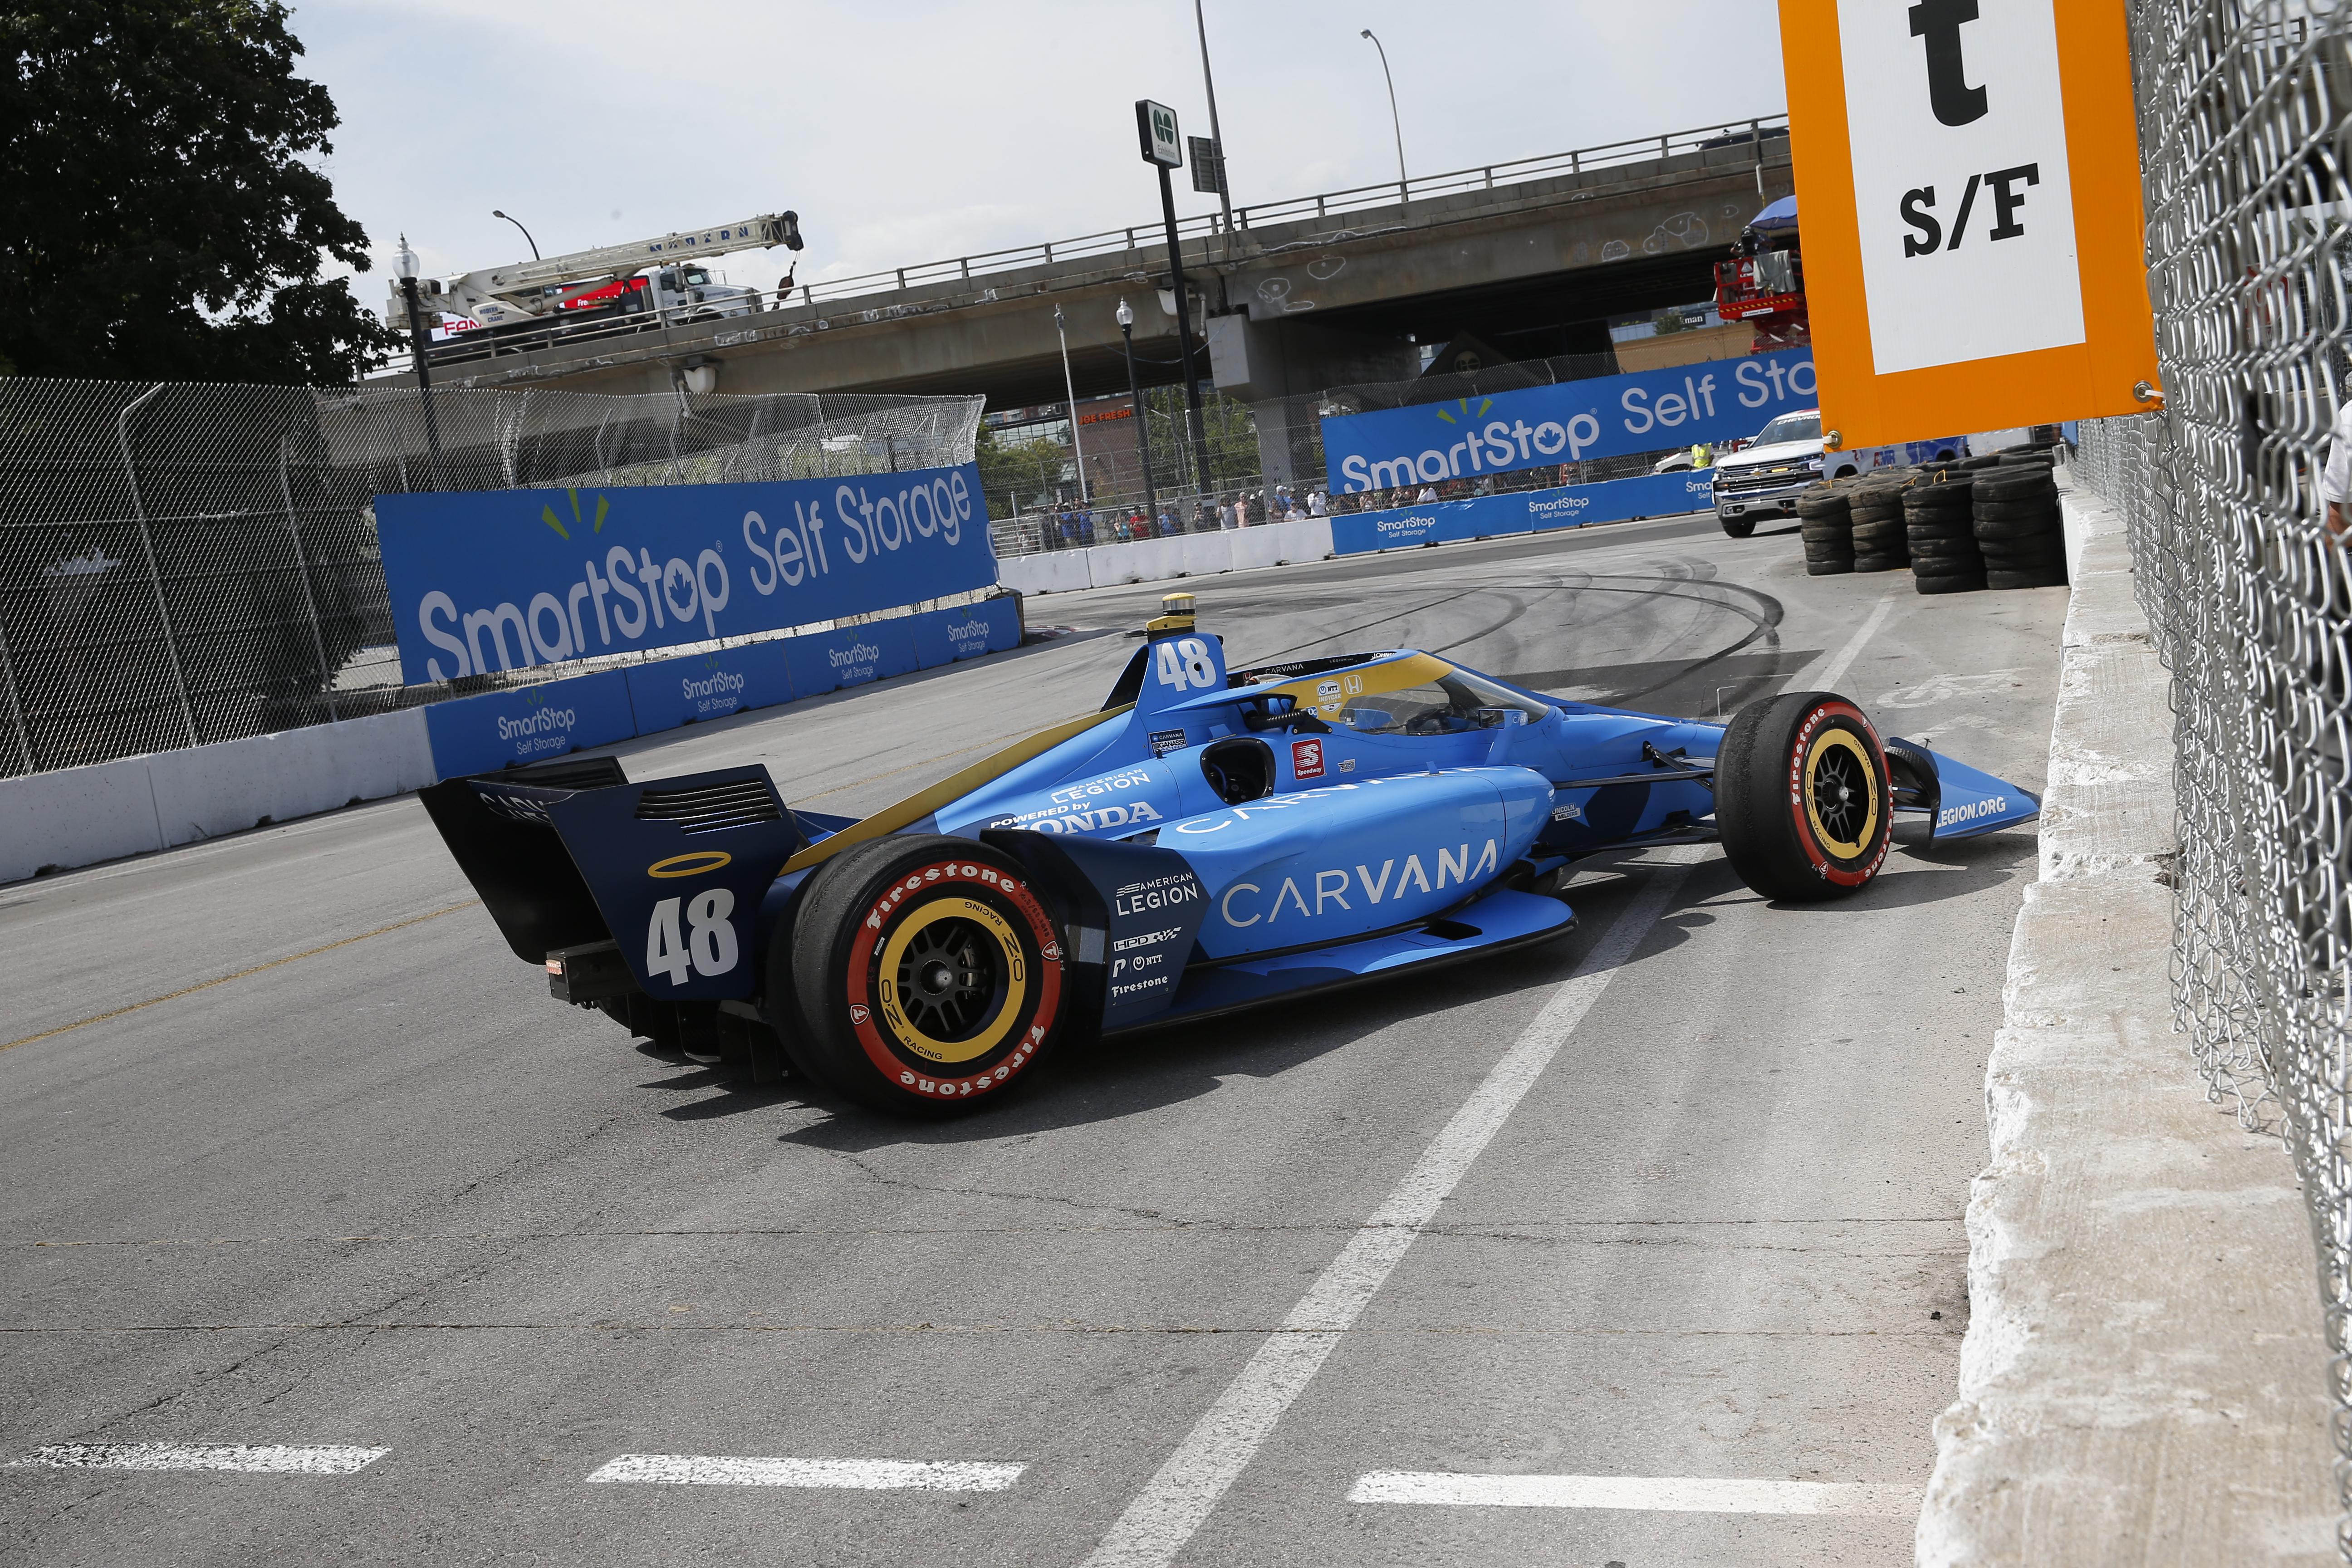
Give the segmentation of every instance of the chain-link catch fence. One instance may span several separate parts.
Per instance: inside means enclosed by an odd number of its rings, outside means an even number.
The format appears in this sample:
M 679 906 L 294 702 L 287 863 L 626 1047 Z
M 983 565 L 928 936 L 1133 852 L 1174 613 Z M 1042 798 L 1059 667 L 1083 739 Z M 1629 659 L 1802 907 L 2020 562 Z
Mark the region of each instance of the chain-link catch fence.
M 2129 9 L 2148 228 L 2149 280 L 2166 401 L 2162 413 L 2085 425 L 2077 458 L 2086 483 L 2127 519 L 2137 594 L 2172 683 L 2179 838 L 2173 963 L 2176 1012 L 2212 1095 L 2249 1127 L 2275 1129 L 2292 1152 L 2314 1225 L 2333 1384 L 2338 1487 L 2352 1508 L 2352 549 L 2333 532 L 2320 484 L 2332 427 L 2346 404 L 2352 260 L 2345 246 L 2352 203 L 2352 10 L 2291 0 L 2138 0 Z M 2352 1510 L 2338 1544 L 2352 1562 Z
M 614 396 L 558 391 L 292 387 L 0 379 L 0 775 L 23 774 L 389 710 L 455 694 L 452 687 L 402 687 L 373 512 L 374 494 L 407 490 L 698 484 L 870 473 L 971 461 L 982 398 L 831 395 Z

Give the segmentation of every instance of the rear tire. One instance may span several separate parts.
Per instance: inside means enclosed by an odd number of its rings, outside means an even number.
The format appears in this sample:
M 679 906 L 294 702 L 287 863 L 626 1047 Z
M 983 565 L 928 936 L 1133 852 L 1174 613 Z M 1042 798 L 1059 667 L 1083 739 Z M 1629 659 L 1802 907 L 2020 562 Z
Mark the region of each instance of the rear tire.
M 1891 777 L 1883 745 L 1859 707 L 1832 692 L 1786 694 L 1742 710 L 1727 730 L 1716 766 L 1717 824 L 1727 856 L 1745 884 L 1769 899 L 1811 901 L 1851 895 L 1875 878 L 1892 841 Z
M 802 902 L 788 952 L 771 954 L 772 992 L 788 965 L 795 1060 L 821 1082 L 869 1107 L 903 1115 L 941 1115 L 1002 1094 L 1055 1047 L 1063 1032 L 1069 989 L 1058 932 L 1027 870 L 1002 852 L 962 837 L 888 836 L 849 848 L 818 869 Z

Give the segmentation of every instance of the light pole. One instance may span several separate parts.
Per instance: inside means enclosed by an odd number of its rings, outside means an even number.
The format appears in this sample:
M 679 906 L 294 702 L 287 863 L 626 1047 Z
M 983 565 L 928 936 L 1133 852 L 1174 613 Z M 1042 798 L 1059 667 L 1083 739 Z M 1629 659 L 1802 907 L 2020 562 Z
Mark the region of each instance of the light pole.
M 1056 304 L 1055 317 L 1066 381 L 1066 408 L 1081 494 L 1081 504 L 1091 504 L 1079 429 L 1078 416 L 1076 408 L 1074 384 L 1067 349 L 1064 313 Z
M 1181 163 L 1182 147 L 1174 110 L 1150 100 L 1138 100 L 1136 107 L 1141 154 L 1156 169 L 1163 205 L 1166 241 L 1186 393 L 1189 422 L 1198 486 L 1204 493 L 1213 483 L 1205 435 L 1205 421 L 1194 355 L 1194 346 L 1177 222 L 1174 211 L 1171 170 Z
M 532 251 L 534 261 L 541 258 L 535 241 L 530 235 L 529 230 L 518 220 L 498 209 L 493 209 L 493 216 L 511 223 L 522 232 Z
M 400 237 L 397 268 L 404 299 L 410 331 L 413 364 L 420 393 L 436 488 L 446 489 L 436 419 L 430 392 L 426 331 L 424 325 L 417 282 L 418 259 L 406 244 L 404 233 Z
M 1401 121 L 1398 111 L 1392 76 L 1386 59 L 1384 47 L 1370 29 L 1365 28 L 1360 33 L 1363 38 L 1373 41 L 1380 56 L 1391 101 L 1399 166 L 1401 200 L 1409 200 L 1409 184 L 1402 140 Z
M 1216 158 L 1216 176 L 1224 231 L 1229 237 L 1234 227 L 1227 169 L 1222 141 L 1206 37 L 1202 0 L 1195 0 L 1196 24 L 1200 40 L 1207 104 L 1212 131 L 1211 140 Z
M 1156 490 L 1153 481 L 1149 449 L 1149 427 L 1132 353 L 1132 331 L 1134 314 L 1125 300 L 1121 298 L 1117 307 L 1116 317 L 1123 340 L 1143 479 L 1146 491 L 1147 516 L 1157 519 Z

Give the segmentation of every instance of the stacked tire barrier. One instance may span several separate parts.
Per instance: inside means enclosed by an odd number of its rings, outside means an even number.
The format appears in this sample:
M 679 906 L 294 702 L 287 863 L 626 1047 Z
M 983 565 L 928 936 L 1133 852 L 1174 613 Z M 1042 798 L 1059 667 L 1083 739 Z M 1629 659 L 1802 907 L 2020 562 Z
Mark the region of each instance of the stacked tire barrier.
M 2046 458 L 2011 460 L 1977 473 L 1974 488 L 1973 523 L 1975 538 L 1984 561 L 1988 586 L 2002 590 L 2063 585 L 2067 581 L 2061 515 L 2052 468 Z
M 1817 486 L 1803 496 L 1798 507 L 1808 574 L 1815 576 L 1852 573 L 1856 566 L 1849 490 Z
M 1902 502 L 1916 590 L 1923 595 L 1967 592 L 1987 587 L 1986 565 L 1975 537 L 1971 502 L 1978 475 L 1958 468 L 1937 468 L 1918 473 L 1903 493 Z
M 1848 491 L 1853 554 L 1853 570 L 1860 573 L 1892 571 L 1909 563 L 1901 479 L 1907 471 L 1880 470 L 1853 484 Z

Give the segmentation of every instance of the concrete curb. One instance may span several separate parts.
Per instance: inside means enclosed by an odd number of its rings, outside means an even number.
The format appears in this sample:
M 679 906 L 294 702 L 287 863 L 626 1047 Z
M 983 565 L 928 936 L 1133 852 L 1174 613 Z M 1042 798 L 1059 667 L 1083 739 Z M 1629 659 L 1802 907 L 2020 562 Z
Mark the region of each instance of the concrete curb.
M 2329 1405 L 2313 1246 L 2289 1158 L 2275 1139 L 2246 1132 L 2204 1096 L 2183 1037 L 2173 1031 L 2168 975 L 2175 837 L 2168 686 L 2137 605 L 2121 520 L 2061 476 L 2074 579 L 2041 836 L 2041 880 L 2027 889 L 2009 957 L 2004 1020 L 1987 1065 L 1987 1114 L 1992 1162 L 1973 1184 L 1968 1212 L 1971 1320 L 1963 1342 L 1958 1399 L 1936 1423 L 1937 1457 L 1916 1537 L 1921 1568 L 1967 1565 L 2336 1563 Z

